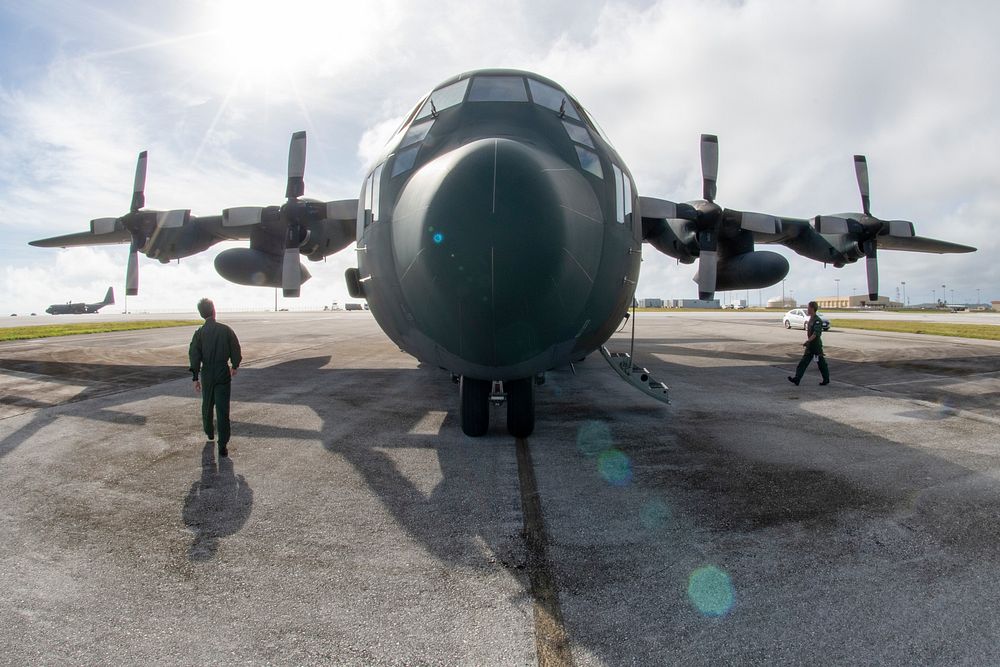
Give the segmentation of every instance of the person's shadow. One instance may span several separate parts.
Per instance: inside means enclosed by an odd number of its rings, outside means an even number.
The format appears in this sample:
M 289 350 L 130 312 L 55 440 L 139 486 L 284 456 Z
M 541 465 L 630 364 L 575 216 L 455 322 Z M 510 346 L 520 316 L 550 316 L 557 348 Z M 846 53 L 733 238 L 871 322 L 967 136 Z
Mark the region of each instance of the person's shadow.
M 253 501 L 253 492 L 242 475 L 235 475 L 232 460 L 223 456 L 216 462 L 214 442 L 207 441 L 202 451 L 202 473 L 200 479 L 194 482 L 185 499 L 183 513 L 184 524 L 194 533 L 194 540 L 188 551 L 189 561 L 209 561 L 216 553 L 220 538 L 234 534 L 242 528 L 251 513 Z

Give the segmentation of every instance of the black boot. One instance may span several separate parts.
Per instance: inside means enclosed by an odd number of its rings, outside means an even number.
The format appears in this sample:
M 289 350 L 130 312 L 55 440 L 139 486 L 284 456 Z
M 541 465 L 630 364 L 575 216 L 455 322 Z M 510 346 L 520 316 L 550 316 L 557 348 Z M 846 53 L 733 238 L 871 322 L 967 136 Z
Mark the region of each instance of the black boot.
M 799 385 L 800 381 L 798 378 L 791 376 L 787 376 L 787 380 L 797 386 Z

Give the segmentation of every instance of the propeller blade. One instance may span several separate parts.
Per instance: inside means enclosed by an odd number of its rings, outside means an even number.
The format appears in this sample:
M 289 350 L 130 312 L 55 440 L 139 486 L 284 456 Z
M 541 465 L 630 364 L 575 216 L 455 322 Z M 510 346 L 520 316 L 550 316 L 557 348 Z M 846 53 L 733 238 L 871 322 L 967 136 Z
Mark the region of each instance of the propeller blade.
M 146 178 L 147 158 L 147 151 L 143 151 L 139 153 L 137 162 L 134 181 L 133 194 L 130 210 L 134 212 L 140 209 L 145 205 L 144 194 L 144 190 Z
M 127 266 L 126 283 L 126 296 L 134 296 L 138 294 L 138 268 L 137 249 L 134 243 L 130 247 Z
M 869 297 L 870 301 L 877 301 L 879 288 L 878 279 L 877 252 L 877 248 L 874 241 L 869 241 L 865 247 L 867 278 Z
M 849 225 L 847 219 L 835 216 L 816 216 L 813 220 L 813 225 L 816 231 L 821 234 L 849 234 Z
M 304 174 L 306 151 L 306 131 L 300 131 L 293 134 L 290 142 L 288 164 L 288 180 L 286 190 L 286 198 L 291 199 L 302 196 L 304 192 Z
M 298 297 L 300 294 L 300 288 L 302 280 L 302 275 L 300 261 L 300 252 L 298 247 L 293 248 L 286 248 L 284 255 L 282 269 L 282 282 L 283 296 L 288 297 Z
M 697 279 L 700 299 L 710 299 L 713 297 L 716 285 L 718 258 L 717 251 L 712 250 L 710 251 L 702 251 L 699 257 L 699 263 Z
M 233 226 L 244 226 L 258 224 L 262 222 L 263 207 L 253 206 L 246 206 L 242 207 L 234 207 L 223 210 L 223 217 L 222 224 L 224 227 Z
M 863 211 L 866 216 L 870 215 L 869 177 L 866 159 L 865 155 L 855 155 L 854 157 L 856 176 L 862 200 Z
M 718 144 L 718 137 L 714 135 L 701 134 L 701 157 L 703 181 L 703 199 L 713 203 L 717 193 L 716 187 L 718 172 L 719 157 Z

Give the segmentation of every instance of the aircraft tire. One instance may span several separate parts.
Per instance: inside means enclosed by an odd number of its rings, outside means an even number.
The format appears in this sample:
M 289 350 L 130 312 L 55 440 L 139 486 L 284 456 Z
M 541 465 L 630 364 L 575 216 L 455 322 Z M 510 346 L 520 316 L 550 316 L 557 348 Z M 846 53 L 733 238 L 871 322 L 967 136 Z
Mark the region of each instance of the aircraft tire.
M 509 434 L 517 438 L 526 438 L 532 434 L 535 423 L 535 384 L 532 377 L 515 380 L 505 381 L 504 385 L 507 395 L 507 426 Z
M 491 386 L 491 381 L 468 378 L 463 375 L 460 381 L 460 417 L 463 433 L 471 437 L 480 437 L 486 434 L 488 430 L 490 413 L 489 408 L 489 397 Z

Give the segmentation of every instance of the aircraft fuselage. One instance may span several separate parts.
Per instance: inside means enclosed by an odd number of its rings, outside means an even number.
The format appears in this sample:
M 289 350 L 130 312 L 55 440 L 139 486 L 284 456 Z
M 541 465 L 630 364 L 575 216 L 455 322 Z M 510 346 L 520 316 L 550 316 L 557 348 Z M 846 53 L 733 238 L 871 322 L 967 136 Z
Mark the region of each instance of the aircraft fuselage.
M 527 378 L 578 359 L 602 345 L 621 322 L 633 298 L 641 257 L 641 225 L 637 217 L 635 188 L 626 166 L 576 101 L 554 82 L 525 72 L 490 70 L 464 74 L 441 85 L 413 110 L 367 178 L 359 200 L 357 244 L 359 276 L 363 291 L 380 326 L 401 348 L 421 360 L 466 377 L 489 380 Z

